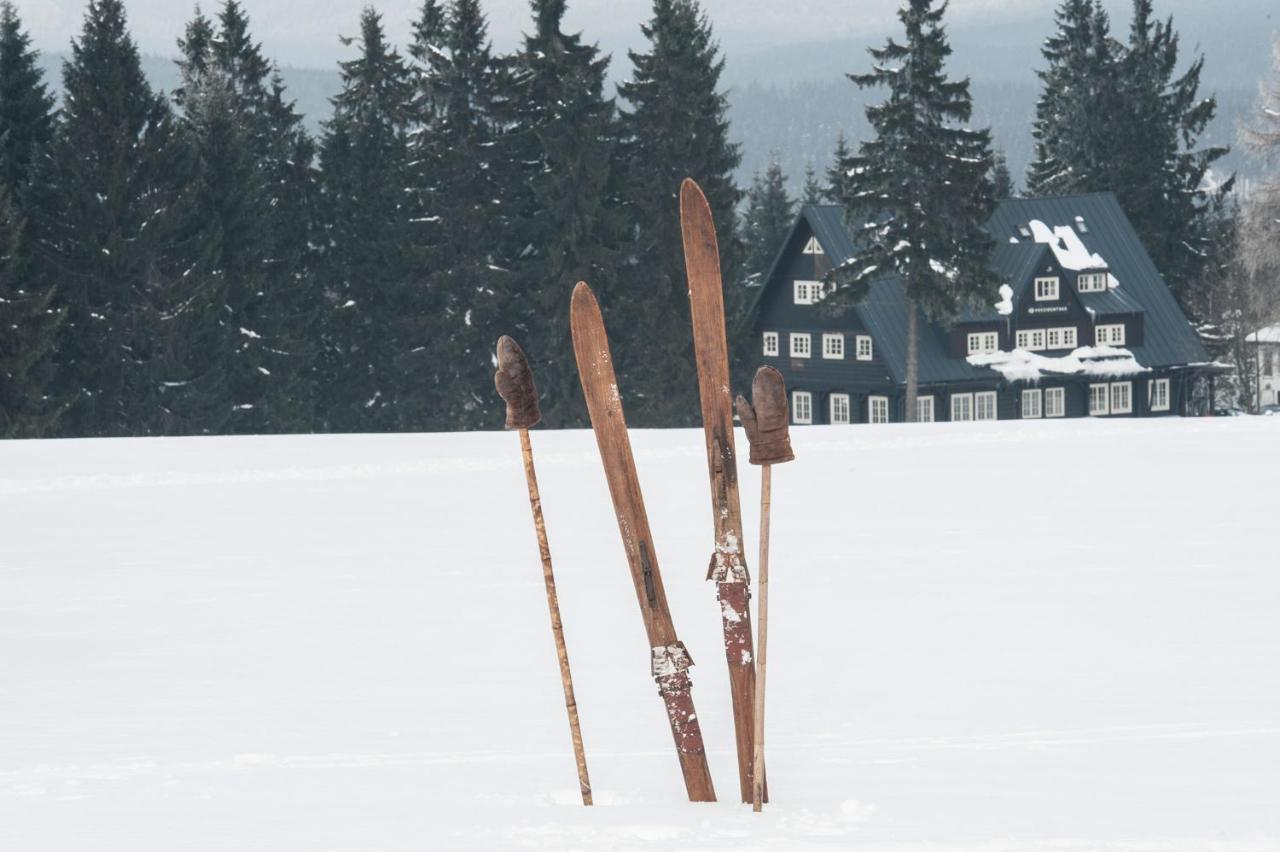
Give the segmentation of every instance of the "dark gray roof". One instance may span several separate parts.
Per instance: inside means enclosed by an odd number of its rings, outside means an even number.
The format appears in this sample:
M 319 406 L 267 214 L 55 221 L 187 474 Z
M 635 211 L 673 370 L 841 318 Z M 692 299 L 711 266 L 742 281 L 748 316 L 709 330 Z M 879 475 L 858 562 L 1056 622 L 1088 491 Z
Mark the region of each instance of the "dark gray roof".
M 1086 232 L 1079 235 L 1087 250 L 1100 254 L 1119 283 L 1118 289 L 1103 293 L 1082 295 L 1081 302 L 1099 313 L 1143 312 L 1143 344 L 1129 347 L 1143 366 L 1157 367 L 1209 361 L 1202 343 L 1174 298 L 1114 195 L 1108 192 L 1069 196 L 1009 199 L 1000 203 L 986 226 L 996 242 L 1007 242 L 1012 235 L 1025 242 L 1017 227 L 1038 219 L 1050 226 L 1075 226 L 1078 216 L 1085 222 Z
M 1128 347 L 1143 366 L 1160 367 L 1209 361 L 1209 357 L 1112 193 L 1096 194 L 1028 199 L 1008 199 L 1000 203 L 986 226 L 995 242 L 990 265 L 1006 282 L 1014 282 L 1019 290 L 1025 288 L 1049 247 L 1025 236 L 1019 229 L 1036 218 L 1050 227 L 1074 225 L 1080 216 L 1088 229 L 1079 236 L 1088 250 L 1101 255 L 1121 286 L 1103 293 L 1081 294 L 1081 303 L 1098 314 L 1143 312 L 1143 344 Z M 905 292 L 896 276 L 886 276 L 871 283 L 867 297 L 854 308 L 872 335 L 895 383 L 905 382 L 906 342 Z M 804 205 L 764 281 L 769 286 L 797 230 L 805 226 L 816 236 L 834 266 L 838 266 L 854 255 L 855 247 L 840 205 Z M 921 317 L 919 325 L 919 380 L 921 384 L 989 379 L 994 375 L 990 368 L 972 366 L 964 359 L 947 356 L 945 328 Z M 993 292 L 987 305 L 981 302 L 962 308 L 959 323 L 1001 320 L 994 307 L 1000 294 Z M 761 287 L 755 299 L 757 306 L 766 287 Z

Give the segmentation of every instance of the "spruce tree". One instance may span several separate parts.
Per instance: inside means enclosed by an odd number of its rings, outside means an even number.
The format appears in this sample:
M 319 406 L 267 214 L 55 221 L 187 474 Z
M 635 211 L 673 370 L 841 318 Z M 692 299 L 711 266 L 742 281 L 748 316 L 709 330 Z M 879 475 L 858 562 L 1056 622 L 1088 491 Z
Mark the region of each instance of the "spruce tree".
M 496 149 L 499 125 L 495 104 L 501 85 L 501 74 L 489 46 L 486 21 L 477 0 L 454 0 L 449 6 L 426 0 L 415 25 L 410 53 L 417 62 L 414 117 L 421 130 L 414 135 L 414 161 L 420 173 L 414 184 L 423 191 L 419 204 L 426 247 L 422 265 L 429 270 L 425 285 L 433 295 L 430 344 L 418 351 L 410 367 L 416 379 L 406 428 L 492 428 L 500 422 L 499 401 L 474 392 L 491 379 L 493 345 L 511 326 L 510 292 L 512 275 L 500 265 L 502 235 L 510 231 L 505 221 L 506 197 L 511 190 L 499 182 L 509 165 L 499 161 Z
M 38 437 L 51 434 L 66 401 L 51 398 L 52 357 L 63 313 L 51 306 L 53 290 L 47 271 L 33 252 L 32 226 L 39 227 L 49 200 L 43 164 L 54 130 L 53 103 L 36 62 L 38 58 L 11 2 L 0 3 L 0 437 Z
M 185 138 L 196 158 L 191 210 L 190 267 L 183 281 L 193 288 L 193 300 L 207 309 L 188 313 L 193 326 L 177 344 L 192 378 L 175 395 L 173 410 L 185 416 L 189 431 L 258 433 L 307 428 L 310 391 L 307 337 L 315 312 L 306 272 L 312 145 L 257 44 L 250 38 L 247 18 L 235 0 L 228 0 L 219 15 L 217 29 L 199 13 L 179 43 L 184 55 L 179 62 L 183 83 L 175 98 L 183 110 Z
M 1035 126 L 1036 152 L 1027 177 L 1028 193 L 1036 195 L 1113 191 L 1174 293 L 1187 302 L 1187 291 L 1203 271 L 1214 242 L 1212 220 L 1234 181 L 1207 181 L 1213 164 L 1228 152 L 1225 147 L 1212 146 L 1196 150 L 1197 141 L 1216 112 L 1216 100 L 1198 95 L 1203 58 L 1198 56 L 1182 74 L 1177 74 L 1179 39 L 1171 20 L 1153 21 L 1151 0 L 1134 0 L 1128 42 L 1120 45 L 1111 37 L 1109 19 L 1097 0 L 1065 0 L 1056 12 L 1057 30 L 1041 50 L 1048 66 L 1038 74 L 1043 82 Z
M 429 312 L 422 303 L 421 271 L 413 261 L 414 234 L 410 182 L 409 107 L 413 94 L 410 73 L 398 52 L 387 42 L 379 15 L 368 7 L 361 16 L 361 34 L 357 41 L 359 57 L 340 63 L 342 90 L 333 100 L 334 114 L 326 123 L 320 147 L 325 234 L 321 264 L 327 304 L 320 367 L 320 404 L 326 428 L 335 431 L 392 431 L 400 423 L 399 403 L 408 383 L 416 380 L 405 368 L 405 359 L 426 340 L 416 327 Z
M 591 281 L 612 313 L 621 308 L 615 294 L 620 258 L 617 247 L 621 233 L 613 155 L 616 142 L 615 104 L 602 93 L 609 59 L 578 35 L 562 32 L 565 0 L 532 0 L 533 29 L 518 52 L 507 60 L 502 92 L 504 132 L 496 148 L 502 163 L 503 232 L 475 236 L 503 242 L 498 266 L 510 271 L 508 291 L 518 295 L 510 327 L 527 342 L 526 350 L 545 365 L 538 375 L 543 417 L 547 425 L 559 427 L 586 423 L 578 379 L 570 356 L 568 300 L 575 281 Z M 477 398 L 465 413 L 487 427 L 497 422 L 495 408 Z
M 181 190 L 190 175 L 185 149 L 176 139 L 172 115 L 164 98 L 151 90 L 143 74 L 120 0 L 90 0 L 80 37 L 72 42 L 72 57 L 63 65 L 64 97 L 62 115 L 52 147 L 52 187 L 58 202 L 40 236 L 41 250 L 53 259 L 58 305 L 67 309 L 66 323 L 57 352 L 59 393 L 77 397 L 63 419 L 65 435 L 151 435 L 171 430 L 172 419 L 166 408 L 166 391 L 186 380 L 173 377 L 168 358 L 174 318 L 186 309 L 174 285 L 182 278 L 175 249 L 183 216 Z
M 918 313 L 943 321 L 953 316 L 965 294 L 982 292 L 995 283 L 986 266 L 991 243 L 982 228 L 991 208 L 991 187 L 986 177 L 992 164 L 989 131 L 966 128 L 972 109 L 968 80 L 954 81 L 947 78 L 944 66 L 950 50 L 942 20 L 947 5 L 930 0 L 910 0 L 897 14 L 905 29 L 905 41 L 888 40 L 883 47 L 869 50 L 875 65 L 870 73 L 848 75 L 860 87 L 886 87 L 887 100 L 867 107 L 866 116 L 876 135 L 839 166 L 845 181 L 843 201 L 851 229 L 860 236 L 855 254 L 834 272 L 839 285 L 827 300 L 834 311 L 863 297 L 871 280 L 888 275 L 898 276 L 905 291 L 907 342 L 905 420 L 915 421 L 918 366 Z
M 816 205 L 822 202 L 824 194 L 824 188 L 817 176 L 816 171 L 812 163 L 807 163 L 805 170 L 805 180 L 802 189 L 801 200 L 804 205 Z
M 679 218 L 679 187 L 686 176 L 695 179 L 705 192 L 717 227 L 728 321 L 733 325 L 746 301 L 740 286 L 743 253 L 737 239 L 737 207 L 742 197 L 732 177 L 741 160 L 740 146 L 730 141 L 727 98 L 719 86 L 724 64 L 709 21 L 697 0 L 654 0 L 651 19 L 641 27 L 649 49 L 628 52 L 634 69 L 629 80 L 619 84 L 619 93 L 631 108 L 622 115 L 624 191 L 630 234 L 629 269 L 623 301 L 627 306 L 629 333 L 646 342 L 642 352 L 620 355 L 619 371 L 631 394 L 641 400 L 633 419 L 644 425 L 691 425 L 697 422 L 697 383 L 691 341 L 688 291 Z
M 795 214 L 795 202 L 787 192 L 785 175 L 775 154 L 763 176 L 758 174 L 754 177 L 747 199 L 748 204 L 743 225 L 743 241 L 747 249 L 746 274 L 756 280 L 765 273 L 779 250 L 782 242 L 792 226 Z
M 1013 197 L 1016 191 L 1004 152 L 1000 150 L 996 150 L 993 155 L 991 171 L 989 177 L 992 188 L 994 199 L 1001 200 Z
M 845 134 L 841 131 L 838 135 L 835 149 L 832 158 L 832 162 L 826 173 L 826 184 L 823 190 L 823 198 L 830 202 L 842 204 L 849 193 L 847 169 L 847 164 L 854 155 L 848 144 Z

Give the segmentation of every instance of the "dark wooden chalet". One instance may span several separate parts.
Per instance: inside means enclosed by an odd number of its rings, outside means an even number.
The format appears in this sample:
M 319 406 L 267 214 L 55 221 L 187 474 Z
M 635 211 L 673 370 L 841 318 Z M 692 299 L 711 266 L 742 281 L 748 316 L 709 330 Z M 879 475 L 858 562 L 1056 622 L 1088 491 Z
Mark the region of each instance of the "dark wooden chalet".
M 1201 379 L 1218 373 L 1112 193 L 1002 201 L 986 226 L 995 243 L 990 264 L 1005 284 L 946 326 L 919 319 L 919 420 L 977 420 L 1089 416 L 1156 416 L 1199 413 Z M 762 361 L 781 369 L 791 393 L 791 415 L 794 423 L 896 422 L 904 419 L 906 332 L 905 298 L 899 281 L 889 276 L 873 283 L 864 301 L 835 315 L 822 305 L 825 275 L 853 255 L 854 245 L 840 206 L 805 205 L 755 296 L 751 326 Z

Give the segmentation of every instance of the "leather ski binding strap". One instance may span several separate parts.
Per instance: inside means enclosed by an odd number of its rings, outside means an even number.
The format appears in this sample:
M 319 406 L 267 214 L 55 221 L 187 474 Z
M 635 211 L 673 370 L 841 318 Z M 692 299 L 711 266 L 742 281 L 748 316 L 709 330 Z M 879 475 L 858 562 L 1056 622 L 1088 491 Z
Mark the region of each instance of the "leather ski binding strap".
M 513 338 L 505 335 L 499 339 L 497 346 L 497 370 L 495 376 L 495 384 L 497 391 L 507 404 L 506 429 L 529 429 L 541 420 L 538 395 L 532 372 L 525 355 Z
M 694 664 L 683 642 L 678 641 L 669 645 L 653 647 L 651 652 L 653 678 L 658 679 L 686 672 Z
M 735 403 L 737 413 L 744 426 L 750 445 L 750 464 L 769 465 L 793 461 L 794 457 L 789 438 L 787 401 L 784 378 L 774 367 L 762 366 L 757 370 L 752 383 L 752 403 L 748 403 L 742 395 L 737 396 Z
M 720 583 L 749 583 L 749 575 L 746 565 L 742 558 L 737 537 L 731 532 L 726 535 L 725 545 L 717 544 L 715 552 L 712 554 L 706 579 Z

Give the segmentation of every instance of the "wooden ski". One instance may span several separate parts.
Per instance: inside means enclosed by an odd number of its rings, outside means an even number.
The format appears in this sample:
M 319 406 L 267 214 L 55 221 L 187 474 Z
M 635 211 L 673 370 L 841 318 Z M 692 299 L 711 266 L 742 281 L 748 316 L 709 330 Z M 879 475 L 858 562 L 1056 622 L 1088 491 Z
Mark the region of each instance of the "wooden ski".
M 600 307 L 586 283 L 577 283 L 571 301 L 571 331 L 579 374 L 651 650 L 652 673 L 663 699 L 690 801 L 716 801 L 699 722 L 693 703 L 688 669 L 693 663 L 683 643 L 678 640 L 667 603 L 634 462 L 622 405 Z
M 749 576 L 745 560 L 733 427 L 733 399 L 731 394 L 721 273 L 715 225 L 706 197 L 696 182 L 687 178 L 680 189 L 681 222 L 691 307 L 691 318 L 710 482 L 715 544 L 707 579 L 716 582 L 731 686 L 741 796 L 743 802 L 753 802 L 754 718 L 755 670 L 752 629 L 749 607 Z

